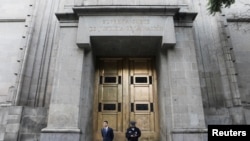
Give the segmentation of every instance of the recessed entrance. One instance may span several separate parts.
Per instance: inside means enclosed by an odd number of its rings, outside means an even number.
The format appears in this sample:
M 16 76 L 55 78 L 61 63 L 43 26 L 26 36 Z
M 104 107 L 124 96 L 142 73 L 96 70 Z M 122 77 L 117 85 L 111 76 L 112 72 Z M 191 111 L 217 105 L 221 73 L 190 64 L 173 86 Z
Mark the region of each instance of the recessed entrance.
M 158 107 L 156 87 L 156 74 L 154 60 L 153 58 L 99 58 L 97 61 L 97 65 L 96 74 L 94 104 L 93 123 L 93 127 L 94 141 L 102 141 L 100 131 L 102 127 L 102 122 L 105 120 L 109 121 L 109 125 L 114 129 L 115 136 L 115 140 L 124 141 L 126 140 L 125 135 L 126 130 L 129 125 L 129 121 L 134 120 L 137 122 L 137 126 L 142 130 L 142 136 L 139 141 L 158 141 L 159 139 Z

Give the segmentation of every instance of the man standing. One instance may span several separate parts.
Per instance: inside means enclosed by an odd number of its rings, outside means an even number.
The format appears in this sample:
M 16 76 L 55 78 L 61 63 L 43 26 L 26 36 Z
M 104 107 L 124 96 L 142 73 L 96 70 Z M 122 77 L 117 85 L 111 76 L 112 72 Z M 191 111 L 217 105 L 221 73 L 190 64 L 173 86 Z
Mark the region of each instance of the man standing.
M 103 141 L 113 141 L 114 136 L 113 129 L 109 127 L 108 126 L 108 121 L 104 121 L 103 124 L 103 129 L 102 127 L 101 132 L 103 139 Z
M 126 137 L 128 140 L 129 141 L 138 141 L 138 140 L 141 135 L 141 133 L 140 129 L 135 126 L 136 122 L 135 121 L 131 121 L 130 123 L 130 127 L 128 128 L 126 133 Z

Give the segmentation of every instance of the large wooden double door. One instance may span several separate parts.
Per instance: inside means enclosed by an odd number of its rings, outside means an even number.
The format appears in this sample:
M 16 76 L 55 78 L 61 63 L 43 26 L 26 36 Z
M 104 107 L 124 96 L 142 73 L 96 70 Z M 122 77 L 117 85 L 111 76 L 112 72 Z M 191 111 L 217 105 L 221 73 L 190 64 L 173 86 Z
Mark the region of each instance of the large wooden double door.
M 153 62 L 151 58 L 99 58 L 97 67 L 96 76 L 96 82 L 94 104 L 94 116 L 93 123 L 94 141 L 101 141 L 101 137 L 100 130 L 101 130 L 103 121 L 107 120 L 109 122 L 109 126 L 114 129 L 115 137 L 114 141 L 126 141 L 125 134 L 126 130 L 129 126 L 129 122 L 133 120 L 137 122 L 137 127 L 141 128 L 142 134 L 140 141 L 158 141 L 159 137 L 158 112 L 157 98 L 156 85 L 156 79 L 155 70 Z

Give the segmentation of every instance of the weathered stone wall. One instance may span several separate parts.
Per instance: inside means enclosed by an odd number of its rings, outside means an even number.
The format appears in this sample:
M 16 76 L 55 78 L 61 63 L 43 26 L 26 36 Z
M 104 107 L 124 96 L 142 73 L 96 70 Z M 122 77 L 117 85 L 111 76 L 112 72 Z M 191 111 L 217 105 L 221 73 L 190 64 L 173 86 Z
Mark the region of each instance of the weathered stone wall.
M 0 7 L 1 11 L 0 16 L 0 40 L 1 38 L 0 47 L 0 104 L 12 103 L 12 98 L 16 92 L 17 88 L 16 84 L 19 77 L 20 64 L 22 63 L 22 54 L 24 51 L 20 48 L 22 48 L 22 44 L 26 36 L 25 31 L 28 29 L 25 26 L 25 20 L 28 18 L 29 2 L 28 0 L 21 1 L 17 0 L 2 0 Z
M 214 16 L 209 15 L 205 8 L 206 4 L 205 2 L 200 1 L 199 5 L 194 3 L 194 9 L 199 13 L 195 21 L 196 25 L 194 26 L 197 44 L 197 50 L 203 98 L 203 103 L 205 110 L 207 124 L 236 124 L 249 123 L 249 110 L 247 110 L 249 106 L 249 72 L 249 51 L 250 49 L 248 44 L 249 36 L 248 30 L 250 25 L 249 20 L 250 17 L 249 12 L 249 1 L 245 0 L 238 0 L 235 4 L 219 13 Z M 241 108 L 236 106 L 241 106 L 245 107 L 245 111 Z
M 34 108 L 28 107 L 24 107 L 23 109 L 23 113 L 22 113 L 20 126 L 19 137 L 18 141 L 39 141 L 40 139 L 40 133 L 42 129 L 46 127 L 47 123 L 47 114 L 48 108 L 38 107 L 32 107 Z
M 233 57 L 234 53 L 231 49 L 231 45 L 230 34 L 228 34 L 227 22 L 224 13 L 218 13 L 215 15 L 209 15 L 209 13 L 205 7 L 207 6 L 207 1 L 198 1 L 193 2 L 193 9 L 199 13 L 195 21 L 195 27 L 194 25 L 196 44 L 196 49 L 197 57 L 199 65 L 198 66 L 200 74 L 200 80 L 202 92 L 203 99 L 203 103 L 205 114 L 207 124 L 241 124 L 245 122 L 242 109 L 238 108 L 238 113 L 235 107 L 241 106 L 240 94 L 235 69 L 236 64 Z M 236 117 L 233 115 L 237 115 L 237 114 L 241 116 Z
M 16 98 L 19 105 L 30 106 L 43 106 L 48 107 L 50 102 L 50 95 L 52 90 L 52 86 L 54 71 L 55 55 L 57 46 L 56 37 L 57 29 L 58 27 L 56 18 L 54 14 L 57 9 L 59 0 L 36 0 L 38 1 L 33 1 L 34 9 L 30 14 L 31 16 L 30 26 L 31 30 L 28 35 L 29 39 L 25 49 L 27 53 L 22 57 L 27 61 L 23 65 L 23 71 L 21 72 L 20 81 L 22 82 L 20 85 L 20 90 L 18 93 L 19 97 Z
M 242 22 L 238 21 L 240 22 L 228 22 L 228 26 L 230 30 L 230 36 L 232 40 L 232 51 L 234 52 L 236 68 L 236 72 L 238 77 L 238 84 L 241 96 L 241 98 L 242 102 L 247 104 L 248 103 L 250 102 L 250 73 L 249 75 L 250 69 L 250 55 L 249 57 L 250 51 L 249 41 L 250 37 L 250 22 Z
M 0 141 L 4 141 L 5 132 L 7 124 L 8 116 L 9 108 L 7 107 L 1 107 L 0 110 Z
M 232 5 L 230 9 L 226 9 L 224 12 L 227 20 L 228 34 L 230 36 L 231 42 L 232 51 L 234 56 L 237 76 L 238 80 L 238 85 L 242 103 L 244 108 L 246 123 L 250 125 L 250 110 L 249 112 L 250 104 L 250 64 L 250 47 L 249 43 L 250 35 L 250 4 L 248 0 L 238 0 L 236 4 Z
M 193 2 L 194 9 L 198 12 L 198 14 L 194 22 L 195 23 L 194 27 L 196 44 L 196 51 L 197 55 L 198 67 L 200 75 L 200 81 L 203 100 L 203 104 L 205 113 L 206 123 L 209 124 L 219 124 L 221 123 L 213 120 L 214 119 L 220 119 L 225 121 L 229 118 L 230 120 L 230 115 L 225 113 L 227 113 L 229 109 L 222 110 L 226 105 L 231 103 L 230 89 L 228 77 L 226 74 L 226 67 L 222 47 L 220 33 L 219 34 L 220 24 L 219 19 L 217 15 L 213 16 L 208 14 L 206 7 L 206 1 L 199 0 L 199 2 Z M 222 113 L 218 111 L 224 111 Z M 212 117 L 215 116 L 215 118 Z
M 18 140 L 19 131 L 20 127 L 21 117 L 22 117 L 23 107 L 19 106 L 11 106 L 13 107 L 8 107 L 8 115 L 6 128 L 4 136 L 4 141 L 11 141 Z
M 195 42 L 193 36 L 193 32 L 192 27 L 175 27 L 176 35 L 177 44 L 173 49 L 163 50 L 165 49 L 159 50 L 157 61 L 158 87 L 159 100 L 161 141 L 166 141 L 170 140 L 179 141 L 183 140 L 186 138 L 192 138 L 192 140 L 206 141 L 207 139 L 205 127 L 204 116 L 200 85 L 199 80 L 199 76 L 196 57 L 195 48 Z
M 1 107 L 0 110 L 0 141 L 18 141 L 16 140 L 23 141 L 38 141 L 40 138 L 40 133 L 42 128 L 46 127 L 47 121 L 47 108 L 34 108 L 18 106 L 11 106 L 6 107 Z
M 1 40 L 0 47 L 0 100 L 1 108 L 0 106 L 1 121 L 0 140 L 10 141 L 21 140 L 25 141 L 30 140 L 36 141 L 40 139 L 40 133 L 42 128 L 46 127 L 47 123 L 47 108 L 42 107 L 48 107 L 50 102 L 50 95 L 52 88 L 52 84 L 54 68 L 54 64 L 56 51 L 56 45 L 52 48 L 56 43 L 55 40 L 55 33 L 58 31 L 56 27 L 57 20 L 54 14 L 59 4 L 53 0 L 42 1 L 38 0 L 25 0 L 21 1 L 17 0 L 2 0 L 0 7 L 1 11 L 0 16 L 0 36 Z M 33 106 L 32 107 L 13 106 L 13 105 Z
M 0 44 L 0 61 L 1 67 L 0 72 L 1 76 L 0 83 L 0 104 L 10 103 L 19 105 L 40 106 L 49 105 L 52 81 L 53 77 L 53 66 L 54 61 L 53 52 L 56 46 L 52 49 L 55 43 L 55 35 L 57 31 L 57 20 L 55 16 L 55 12 L 58 8 L 58 4 L 59 0 L 54 1 L 50 0 L 44 1 L 36 0 L 26 0 L 22 1 L 14 0 L 3 0 L 0 7 L 1 11 L 0 18 L 1 43 Z

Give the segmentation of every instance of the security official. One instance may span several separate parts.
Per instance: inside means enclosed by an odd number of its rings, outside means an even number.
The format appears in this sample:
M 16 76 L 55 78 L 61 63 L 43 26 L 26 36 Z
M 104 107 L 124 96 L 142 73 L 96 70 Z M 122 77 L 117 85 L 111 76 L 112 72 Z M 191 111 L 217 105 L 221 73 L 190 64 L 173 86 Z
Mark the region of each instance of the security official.
M 126 133 L 126 137 L 128 140 L 129 141 L 138 141 L 140 136 L 141 136 L 141 132 L 140 129 L 135 126 L 136 122 L 135 121 L 131 121 L 130 123 L 130 127 L 127 129 Z

